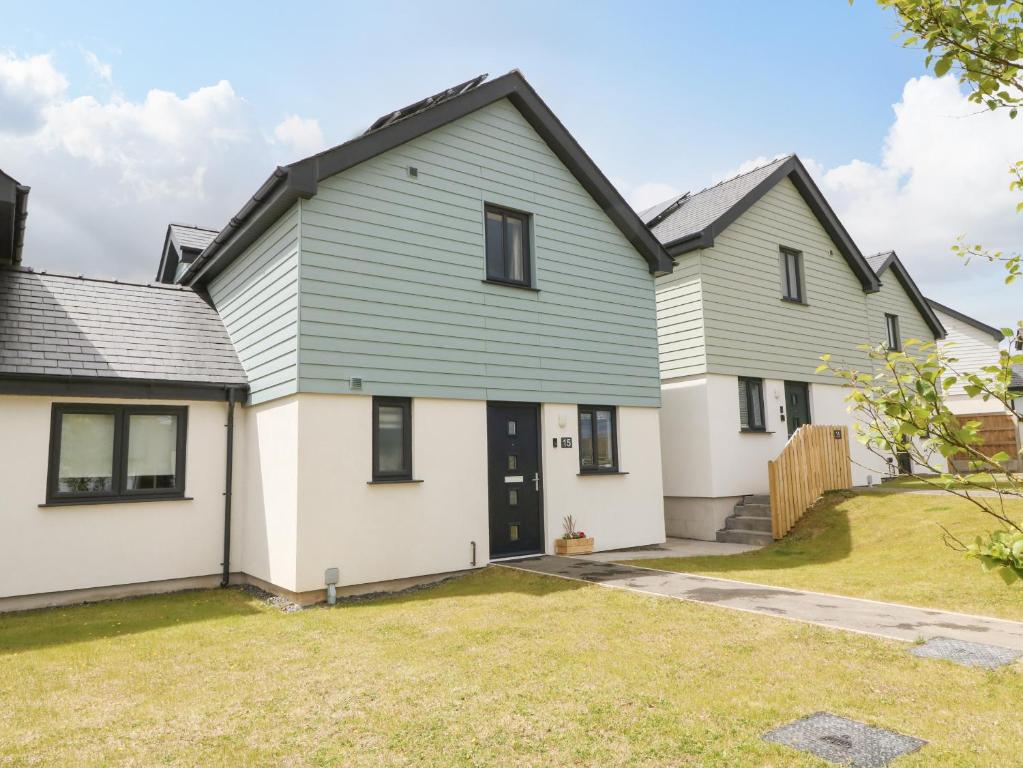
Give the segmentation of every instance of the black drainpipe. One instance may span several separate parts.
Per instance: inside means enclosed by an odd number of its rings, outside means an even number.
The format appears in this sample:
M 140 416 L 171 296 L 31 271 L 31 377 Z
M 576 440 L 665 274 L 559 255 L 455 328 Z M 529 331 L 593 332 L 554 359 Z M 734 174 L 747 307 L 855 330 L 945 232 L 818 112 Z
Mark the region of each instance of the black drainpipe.
M 227 422 L 226 475 L 226 487 L 224 495 L 224 538 L 223 569 L 221 587 L 229 587 L 230 579 L 231 516 L 233 473 L 233 451 L 234 433 L 235 389 L 228 387 L 227 396 L 228 405 Z

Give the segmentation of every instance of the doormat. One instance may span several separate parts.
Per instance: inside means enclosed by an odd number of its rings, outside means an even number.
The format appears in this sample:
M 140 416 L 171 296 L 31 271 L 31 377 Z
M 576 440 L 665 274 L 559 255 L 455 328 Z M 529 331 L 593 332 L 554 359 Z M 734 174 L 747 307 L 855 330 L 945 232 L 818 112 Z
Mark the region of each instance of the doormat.
M 857 768 L 875 768 L 888 765 L 895 758 L 918 750 L 928 742 L 824 712 L 818 712 L 773 730 L 762 736 L 767 741 L 785 745 L 814 755 L 832 763 Z

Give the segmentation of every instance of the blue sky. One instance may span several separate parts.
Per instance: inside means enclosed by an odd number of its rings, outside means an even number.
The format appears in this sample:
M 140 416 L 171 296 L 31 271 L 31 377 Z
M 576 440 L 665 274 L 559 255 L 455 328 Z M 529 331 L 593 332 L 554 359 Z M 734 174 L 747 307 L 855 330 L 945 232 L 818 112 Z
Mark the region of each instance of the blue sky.
M 992 268 L 964 271 L 947 252 L 956 233 L 1013 249 L 1017 226 L 1004 174 L 982 192 L 967 190 L 954 174 L 936 181 L 927 157 L 979 139 L 1023 157 L 1023 147 L 987 116 L 964 124 L 956 88 L 925 77 L 922 54 L 897 45 L 893 18 L 866 0 L 787 0 L 783 2 L 563 3 L 303 3 L 300 7 L 277 3 L 14 4 L 5 8 L 0 43 L 9 69 L 5 136 L 4 62 L 0 57 L 0 166 L 34 187 L 30 241 L 38 264 L 136 278 L 152 272 L 166 221 L 183 219 L 218 225 L 238 209 L 275 164 L 349 138 L 379 115 L 479 73 L 499 74 L 518 67 L 606 173 L 637 206 L 653 194 L 701 188 L 756 160 L 794 151 L 803 157 L 865 251 L 895 248 L 904 253 L 925 289 L 951 304 L 1003 325 L 1015 299 L 989 301 L 999 276 Z M 945 184 L 964 201 L 937 215 L 926 187 Z M 33 81 L 18 67 L 43 56 L 49 69 Z M 72 255 L 57 238 L 74 235 L 87 244 Z M 40 110 L 38 119 L 14 125 L 22 107 Z M 982 159 L 982 168 L 1002 168 L 1004 151 Z M 302 135 L 276 129 L 293 115 Z M 164 106 L 151 99 L 155 90 L 174 96 Z M 967 179 L 978 174 L 977 163 L 957 171 Z M 50 221 L 46 234 L 34 234 L 36 220 Z M 45 95 L 26 97 L 33 82 Z M 201 137 L 220 133 L 213 146 Z

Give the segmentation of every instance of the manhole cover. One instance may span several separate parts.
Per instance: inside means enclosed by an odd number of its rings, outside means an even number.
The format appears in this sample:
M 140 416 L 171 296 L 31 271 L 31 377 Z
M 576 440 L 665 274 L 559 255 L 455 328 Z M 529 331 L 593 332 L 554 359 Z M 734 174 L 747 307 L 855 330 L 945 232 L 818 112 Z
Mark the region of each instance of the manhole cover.
M 993 669 L 1013 663 L 1023 656 L 1023 652 L 1007 648 L 941 637 L 934 637 L 921 645 L 910 648 L 910 653 L 920 657 L 946 659 L 965 666 L 972 666 Z
M 768 741 L 784 745 L 813 754 L 832 763 L 860 768 L 874 768 L 888 765 L 890 761 L 900 756 L 920 749 L 926 742 L 922 740 L 879 728 L 824 712 L 819 712 L 768 732 L 763 738 Z

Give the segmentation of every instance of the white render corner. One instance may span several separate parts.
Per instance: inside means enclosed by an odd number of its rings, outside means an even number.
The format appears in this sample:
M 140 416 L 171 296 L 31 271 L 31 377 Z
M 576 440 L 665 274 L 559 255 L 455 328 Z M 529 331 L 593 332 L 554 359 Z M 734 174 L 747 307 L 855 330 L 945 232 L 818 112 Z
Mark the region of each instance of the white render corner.
M 577 406 L 568 404 L 544 404 L 541 408 L 541 437 L 544 485 L 544 550 L 552 554 L 554 541 L 563 534 L 562 518 L 572 514 L 579 529 L 594 537 L 596 550 L 610 550 L 665 542 L 663 496 L 661 480 L 660 429 L 659 409 L 652 407 L 617 407 L 618 458 L 620 474 L 601 476 L 580 475 Z M 560 447 L 562 437 L 572 438 L 572 448 Z

